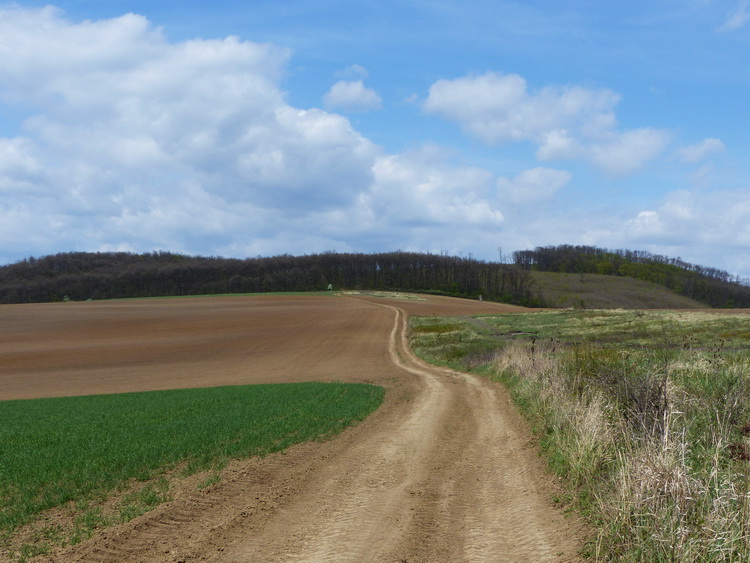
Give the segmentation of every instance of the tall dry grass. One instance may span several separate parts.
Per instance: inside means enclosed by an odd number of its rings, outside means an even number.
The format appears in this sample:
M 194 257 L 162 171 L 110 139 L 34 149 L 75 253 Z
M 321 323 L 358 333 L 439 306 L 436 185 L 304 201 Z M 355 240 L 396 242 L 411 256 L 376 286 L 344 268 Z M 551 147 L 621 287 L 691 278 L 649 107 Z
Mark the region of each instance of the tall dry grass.
M 750 441 L 749 361 L 743 354 L 726 354 L 719 350 L 682 349 L 622 350 L 597 348 L 584 345 L 564 346 L 553 341 L 514 342 L 497 352 L 491 367 L 494 374 L 508 384 L 519 405 L 533 424 L 552 469 L 569 484 L 570 497 L 599 529 L 587 551 L 594 560 L 659 562 L 750 561 Z

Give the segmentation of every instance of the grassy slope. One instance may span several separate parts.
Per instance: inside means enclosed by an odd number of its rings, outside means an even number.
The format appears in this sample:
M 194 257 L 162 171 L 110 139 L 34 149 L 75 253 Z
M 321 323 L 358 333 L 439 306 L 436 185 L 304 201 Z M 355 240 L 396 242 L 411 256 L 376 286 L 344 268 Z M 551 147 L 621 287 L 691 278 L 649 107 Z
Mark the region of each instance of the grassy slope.
M 626 277 L 619 277 L 590 274 L 567 274 L 547 272 L 531 272 L 536 289 L 549 307 L 569 308 L 636 309 L 706 309 L 707 305 L 679 295 L 657 284 Z

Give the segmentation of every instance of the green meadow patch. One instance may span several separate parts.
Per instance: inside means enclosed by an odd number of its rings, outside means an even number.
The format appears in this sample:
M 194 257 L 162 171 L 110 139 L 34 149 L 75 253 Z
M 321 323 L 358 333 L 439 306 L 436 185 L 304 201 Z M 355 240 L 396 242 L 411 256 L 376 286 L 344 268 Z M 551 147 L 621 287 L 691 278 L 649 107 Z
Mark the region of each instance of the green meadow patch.
M 371 384 L 311 383 L 278 384 L 179 390 L 0 402 L 0 546 L 7 541 L 14 530 L 32 521 L 45 511 L 66 505 L 87 506 L 89 501 L 103 498 L 134 481 L 151 481 L 170 469 L 185 467 L 186 474 L 220 466 L 233 458 L 267 455 L 301 442 L 330 438 L 352 423 L 362 420 L 382 403 L 384 390 Z M 164 483 L 144 487 L 131 505 L 151 506 L 168 497 Z

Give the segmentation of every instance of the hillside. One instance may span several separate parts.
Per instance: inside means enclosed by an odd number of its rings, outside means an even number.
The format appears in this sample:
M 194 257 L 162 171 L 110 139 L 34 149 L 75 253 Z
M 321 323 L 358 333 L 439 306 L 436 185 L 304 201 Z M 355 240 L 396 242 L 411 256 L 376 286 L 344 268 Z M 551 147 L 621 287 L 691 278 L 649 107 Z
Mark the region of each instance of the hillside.
M 515 253 L 515 264 L 509 264 L 427 253 L 397 252 L 370 254 L 340 253 L 332 252 L 301 256 L 282 256 L 239 259 L 191 256 L 162 252 L 140 254 L 121 252 L 94 253 L 76 252 L 27 259 L 0 268 L 0 303 L 23 303 L 74 300 L 218 294 L 317 291 L 337 289 L 398 290 L 503 302 L 534 307 L 635 308 L 671 308 L 750 307 L 750 286 L 731 280 L 727 273 L 643 253 L 618 251 L 614 253 L 590 247 L 561 246 Z
M 652 254 L 647 251 L 611 250 L 588 246 L 559 245 L 555 246 L 537 247 L 533 250 L 516 251 L 513 255 L 515 265 L 527 271 L 575 274 L 596 274 L 618 278 L 627 278 L 656 283 L 675 293 L 700 302 L 710 307 L 723 308 L 750 308 L 750 280 L 743 280 L 720 269 L 692 264 L 681 259 Z
M 161 252 L 141 254 L 125 253 L 88 253 L 78 252 L 28 259 L 0 268 L 0 303 L 18 303 L 92 300 L 122 298 L 218 294 L 317 291 L 336 289 L 394 290 L 430 293 L 475 299 L 481 296 L 485 299 L 522 305 L 539 305 L 532 291 L 529 273 L 514 265 L 486 262 L 468 258 L 422 253 L 398 252 L 373 254 L 327 253 L 294 257 L 288 255 L 242 259 L 190 256 Z
M 708 305 L 680 295 L 656 283 L 625 277 L 617 277 L 595 274 L 571 274 L 547 272 L 530 272 L 535 289 L 540 295 L 546 306 L 554 308 L 622 309 L 705 309 Z

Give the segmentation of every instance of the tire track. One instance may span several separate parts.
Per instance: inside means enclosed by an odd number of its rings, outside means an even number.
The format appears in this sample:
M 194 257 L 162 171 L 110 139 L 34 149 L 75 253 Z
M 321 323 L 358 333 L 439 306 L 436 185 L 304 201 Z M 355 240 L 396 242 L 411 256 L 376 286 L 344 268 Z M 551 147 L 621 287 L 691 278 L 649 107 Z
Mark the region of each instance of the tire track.
M 388 388 L 384 405 L 361 424 L 324 444 L 303 444 L 267 458 L 234 462 L 223 472 L 221 483 L 209 491 L 192 491 L 129 523 L 104 532 L 101 536 L 49 559 L 53 561 L 170 561 L 334 561 L 338 562 L 531 561 L 574 561 L 580 545 L 578 530 L 552 508 L 543 488 L 539 460 L 504 389 L 485 379 L 424 364 L 408 347 L 408 316 L 402 308 L 348 297 L 364 310 L 389 312 L 390 330 L 382 333 L 385 343 L 382 360 L 368 356 L 376 365 L 363 367 L 363 372 L 381 373 L 376 379 Z
M 409 403 L 402 416 L 388 421 L 377 433 L 371 433 L 327 467 L 311 492 L 260 534 L 212 558 L 217 561 L 225 558 L 236 560 L 314 561 L 368 561 L 391 560 L 389 555 L 396 551 L 411 523 L 418 503 L 419 484 L 429 479 L 427 473 L 436 446 L 437 428 L 450 405 L 451 395 L 446 386 L 423 370 L 401 365 L 400 356 L 404 353 L 397 344 L 405 341 L 406 317 L 403 311 L 390 307 L 396 316 L 388 340 L 388 354 L 394 364 L 411 372 L 419 392 Z M 292 529 L 297 531 L 294 541 L 284 543 L 284 551 L 263 552 L 263 546 L 272 546 L 279 536 Z
M 431 473 L 424 490 L 434 490 L 439 498 L 438 507 L 430 511 L 432 524 L 429 529 L 416 529 L 412 533 L 424 539 L 412 542 L 417 545 L 433 544 L 439 538 L 461 546 L 460 550 L 442 550 L 442 560 L 485 561 L 571 561 L 576 559 L 579 546 L 575 540 L 577 536 L 566 521 L 551 506 L 547 495 L 540 485 L 546 475 L 541 474 L 534 448 L 530 446 L 525 430 L 505 390 L 484 379 L 464 373 L 428 365 L 414 355 L 408 345 L 406 319 L 402 311 L 398 310 L 397 322 L 403 322 L 398 349 L 405 361 L 397 361 L 402 369 L 428 376 L 443 383 L 450 382 L 455 402 L 451 420 L 455 423 L 457 414 L 461 422 L 461 432 L 446 431 L 443 446 L 443 464 Z M 414 553 L 418 560 L 439 554 L 434 550 Z

